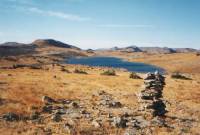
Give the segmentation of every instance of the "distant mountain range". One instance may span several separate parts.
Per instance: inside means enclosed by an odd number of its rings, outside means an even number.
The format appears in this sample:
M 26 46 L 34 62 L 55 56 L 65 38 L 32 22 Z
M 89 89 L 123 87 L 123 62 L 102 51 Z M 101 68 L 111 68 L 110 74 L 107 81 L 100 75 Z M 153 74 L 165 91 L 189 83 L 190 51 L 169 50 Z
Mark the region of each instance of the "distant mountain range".
M 102 49 L 100 50 L 109 51 L 117 51 L 130 53 L 135 52 L 143 52 L 155 54 L 159 53 L 163 54 L 162 53 L 164 54 L 173 53 L 180 53 L 195 52 L 199 52 L 199 50 L 190 48 L 176 48 L 160 47 L 140 47 L 134 46 L 130 46 L 128 47 L 122 47 L 124 48 L 115 47 L 108 49 Z
M 20 43 L 14 42 L 8 42 L 1 44 L 0 45 L 0 57 L 13 56 L 23 55 L 27 54 L 30 55 L 39 53 L 40 54 L 45 52 L 47 54 L 56 54 L 62 53 L 66 54 L 66 52 L 69 54 L 67 51 L 72 50 L 74 50 L 74 52 L 78 52 L 78 54 L 85 52 L 79 48 L 75 46 L 71 45 L 52 39 L 39 39 L 29 44 Z M 162 53 L 160 54 L 177 53 L 197 52 L 199 52 L 200 51 L 195 49 L 189 48 L 178 48 L 158 47 L 141 47 L 133 46 L 130 46 L 126 47 L 121 47 L 123 48 L 115 47 L 107 49 L 102 49 L 94 50 L 90 49 L 86 51 L 88 52 L 103 51 L 117 51 L 129 53 L 138 52 L 144 52 L 154 54 Z

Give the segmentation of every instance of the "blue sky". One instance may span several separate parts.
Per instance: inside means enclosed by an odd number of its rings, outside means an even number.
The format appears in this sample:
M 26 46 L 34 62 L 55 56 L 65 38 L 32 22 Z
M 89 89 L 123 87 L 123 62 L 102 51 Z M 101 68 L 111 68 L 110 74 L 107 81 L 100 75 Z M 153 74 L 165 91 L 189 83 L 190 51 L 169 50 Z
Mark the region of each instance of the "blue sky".
M 51 38 L 75 45 L 82 48 L 106 48 L 116 46 L 128 46 L 132 45 L 143 46 L 180 47 L 190 47 L 200 49 L 200 0 L 0 0 L 0 43 L 9 41 L 13 41 L 29 43 L 36 39 Z

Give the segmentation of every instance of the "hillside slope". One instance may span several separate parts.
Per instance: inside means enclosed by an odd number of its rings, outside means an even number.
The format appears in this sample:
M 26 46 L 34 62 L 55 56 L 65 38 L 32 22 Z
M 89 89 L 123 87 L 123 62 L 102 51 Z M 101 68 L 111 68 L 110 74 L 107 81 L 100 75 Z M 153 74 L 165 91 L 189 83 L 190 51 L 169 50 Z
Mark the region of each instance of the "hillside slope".
M 32 44 L 37 45 L 39 47 L 52 47 L 67 48 L 74 49 L 81 50 L 81 49 L 72 45 L 67 44 L 56 40 L 50 39 L 37 39 L 39 40 L 35 40 Z
M 43 39 L 45 40 L 39 39 L 41 40 L 36 40 L 33 42 L 29 44 L 19 43 L 13 42 L 9 42 L 1 44 L 0 45 L 0 63 L 1 63 L 0 67 L 5 67 L 10 66 L 14 64 L 36 64 L 55 63 L 60 62 L 70 57 L 77 56 L 86 56 L 86 54 L 79 48 L 75 46 L 71 45 L 58 41 L 51 39 Z

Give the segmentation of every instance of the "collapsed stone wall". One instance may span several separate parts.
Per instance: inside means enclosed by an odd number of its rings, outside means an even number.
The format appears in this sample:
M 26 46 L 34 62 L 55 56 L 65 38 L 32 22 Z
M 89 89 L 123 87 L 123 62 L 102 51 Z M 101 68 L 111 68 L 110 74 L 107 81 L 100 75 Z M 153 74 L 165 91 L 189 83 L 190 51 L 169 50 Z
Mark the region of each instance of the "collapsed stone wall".
M 138 95 L 140 105 L 141 103 L 140 110 L 141 111 L 145 113 L 149 114 L 154 117 L 159 116 L 164 116 L 167 111 L 166 110 L 166 106 L 162 98 L 163 89 L 165 85 L 165 77 L 160 74 L 159 72 L 154 72 L 156 73 L 148 73 L 144 79 L 144 84 L 143 88 L 139 94 Z

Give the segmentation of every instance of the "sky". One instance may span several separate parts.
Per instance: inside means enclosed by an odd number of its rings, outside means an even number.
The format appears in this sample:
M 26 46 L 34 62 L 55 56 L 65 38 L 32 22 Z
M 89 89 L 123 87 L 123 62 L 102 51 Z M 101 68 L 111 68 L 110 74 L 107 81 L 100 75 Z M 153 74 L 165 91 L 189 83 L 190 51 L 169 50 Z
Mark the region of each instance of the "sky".
M 14 42 L 30 43 L 37 39 L 53 39 L 77 46 L 84 49 L 110 48 L 115 46 L 122 47 L 134 45 L 139 46 L 152 46 L 163 47 L 182 48 L 184 47 L 200 49 L 200 0 L 0 0 L 0 43 L 7 42 Z

